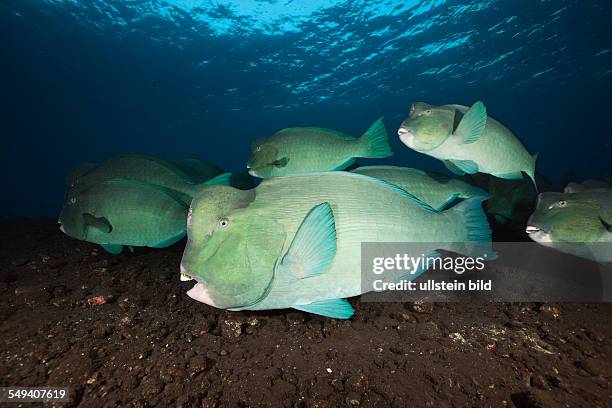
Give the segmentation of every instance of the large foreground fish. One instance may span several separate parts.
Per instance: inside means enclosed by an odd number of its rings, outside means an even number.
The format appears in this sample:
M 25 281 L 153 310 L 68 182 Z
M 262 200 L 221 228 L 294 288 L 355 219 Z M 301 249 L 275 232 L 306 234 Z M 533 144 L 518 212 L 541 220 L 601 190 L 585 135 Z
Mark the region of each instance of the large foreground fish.
M 501 123 L 487 115 L 486 108 L 482 102 L 477 102 L 469 108 L 465 106 L 452 104 L 440 106 L 434 106 L 419 102 L 414 104 L 408 117 L 404 121 L 398 131 L 400 140 L 410 148 L 443 161 L 450 170 L 458 174 L 487 173 L 504 179 L 521 179 L 523 171 L 535 182 L 535 165 L 537 154 L 532 156 L 513 133 Z
M 300 127 L 283 129 L 272 136 L 254 144 L 247 166 L 253 176 L 264 178 L 326 171 L 341 170 L 350 166 L 358 157 L 367 158 L 385 158 L 393 154 L 382 118 L 379 118 L 359 139 L 335 130 L 315 127 Z
M 466 199 L 472 197 L 479 196 L 484 198 L 488 196 L 487 192 L 464 181 L 459 179 L 449 177 L 438 173 L 425 171 L 407 167 L 385 166 L 365 166 L 352 170 L 352 172 L 376 178 L 395 185 L 411 193 L 419 199 L 425 202 L 434 208 L 441 210 L 453 202 L 458 198 Z
M 594 188 L 574 193 L 563 193 L 547 192 L 539 195 L 536 210 L 529 219 L 526 231 L 531 239 L 543 245 L 582 257 L 600 262 L 612 262 L 612 189 Z
M 74 238 L 98 244 L 111 253 L 119 254 L 124 246 L 143 246 L 161 248 L 169 246 L 185 236 L 188 205 L 180 194 L 169 189 L 134 180 L 107 180 L 95 184 L 68 197 L 59 219 L 61 231 Z
M 469 254 L 475 250 L 468 243 L 483 242 L 489 247 L 491 231 L 481 206 L 481 197 L 466 200 L 441 213 L 398 187 L 371 177 L 345 172 L 331 172 L 264 180 L 256 189 L 244 191 L 225 186 L 206 187 L 193 201 L 188 220 L 188 241 L 181 264 L 182 276 L 192 277 L 198 282 L 187 294 L 194 299 L 219 308 L 235 310 L 249 310 L 293 308 L 331 317 L 349 318 L 354 310 L 344 298 L 361 294 L 361 242 L 421 242 L 426 249 L 426 253 L 435 257 L 437 248 Z

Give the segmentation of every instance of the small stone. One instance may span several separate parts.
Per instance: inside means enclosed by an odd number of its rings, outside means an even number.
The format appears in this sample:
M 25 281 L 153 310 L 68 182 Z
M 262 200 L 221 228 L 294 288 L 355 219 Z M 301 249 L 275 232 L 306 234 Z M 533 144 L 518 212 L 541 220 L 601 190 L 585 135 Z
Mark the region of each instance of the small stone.
M 222 336 L 227 339 L 234 338 L 238 338 L 242 333 L 242 327 L 243 323 L 242 321 L 226 319 L 222 321 L 221 332 Z
M 466 342 L 466 341 L 462 334 L 458 332 L 454 332 L 456 333 L 450 333 L 448 336 L 449 338 L 455 342 L 463 344 L 467 343 Z
M 113 296 L 111 295 L 97 295 L 99 296 L 94 296 L 87 299 L 88 304 L 92 306 L 105 304 L 110 302 L 113 298 Z
M 412 309 L 416 312 L 426 314 L 431 314 L 433 311 L 433 303 L 431 302 L 419 301 L 415 301 L 412 305 Z
M 542 313 L 550 315 L 555 318 L 559 318 L 561 314 L 561 312 L 560 308 L 554 305 L 551 305 L 545 304 L 540 306 L 538 311 Z

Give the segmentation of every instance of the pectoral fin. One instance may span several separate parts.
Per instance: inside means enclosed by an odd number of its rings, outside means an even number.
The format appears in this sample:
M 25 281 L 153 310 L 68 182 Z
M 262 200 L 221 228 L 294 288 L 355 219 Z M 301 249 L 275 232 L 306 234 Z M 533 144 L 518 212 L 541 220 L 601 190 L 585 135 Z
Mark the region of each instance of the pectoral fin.
M 289 161 L 289 158 L 285 157 L 282 158 L 274 161 L 273 160 L 272 165 L 275 167 L 279 168 L 286 167 Z
M 513 180 L 521 180 L 525 177 L 523 177 L 523 173 L 520 171 L 515 171 L 517 172 L 512 172 L 500 174 L 496 174 L 496 177 L 504 179 Z
M 436 210 L 439 212 L 441 212 L 449 208 L 456 203 L 457 199 L 460 197 L 460 193 L 453 193 L 446 199 L 444 203 L 439 206 Z
M 443 164 L 452 172 L 457 175 L 462 176 L 466 173 L 463 171 L 454 164 L 453 163 L 452 161 L 448 160 L 443 160 Z
M 207 185 L 230 185 L 230 180 L 232 176 L 232 173 L 223 173 L 206 181 L 204 184 Z
M 82 215 L 86 225 L 97 229 L 105 233 L 110 233 L 112 230 L 112 226 L 108 220 L 104 217 L 97 217 L 89 213 L 83 213 Z
M 463 144 L 470 144 L 479 140 L 483 134 L 487 121 L 487 114 L 485 105 L 480 100 L 472 105 L 462 118 L 454 133 L 454 134 L 458 136 L 463 140 Z
M 283 271 L 283 275 L 290 275 L 296 279 L 301 279 L 319 275 L 327 270 L 331 264 L 336 254 L 336 231 L 333 213 L 328 203 L 322 203 L 313 208 L 304 219 L 296 233 L 287 252 L 283 257 L 277 268 Z
M 450 160 L 451 163 L 457 168 L 464 173 L 473 174 L 477 173 L 478 171 L 478 166 L 474 161 L 468 160 Z
M 354 310 L 346 299 L 331 299 L 329 300 L 319 301 L 304 305 L 292 305 L 294 309 L 305 311 L 311 313 L 333 318 L 344 319 L 348 319 L 354 314 Z
M 108 252 L 113 255 L 117 255 L 121 253 L 123 249 L 123 247 L 122 245 L 112 244 L 101 244 L 102 247 Z

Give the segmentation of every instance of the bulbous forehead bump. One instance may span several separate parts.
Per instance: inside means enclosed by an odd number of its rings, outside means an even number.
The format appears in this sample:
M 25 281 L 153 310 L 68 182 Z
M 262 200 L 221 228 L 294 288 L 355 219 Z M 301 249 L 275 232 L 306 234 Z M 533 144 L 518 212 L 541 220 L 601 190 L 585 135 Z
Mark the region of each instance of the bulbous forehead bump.
M 226 214 L 235 209 L 248 207 L 254 200 L 256 195 L 255 190 L 240 190 L 230 186 L 206 186 L 193 200 L 191 207 L 191 212 L 192 222 L 202 217 L 213 218 Z
M 417 115 L 421 113 L 427 109 L 431 109 L 433 105 L 430 105 L 424 102 L 416 102 L 412 105 L 411 110 L 411 115 Z
M 553 203 L 558 201 L 563 200 L 568 198 L 566 194 L 555 192 L 545 192 L 539 194 L 537 202 L 537 208 L 546 208 Z

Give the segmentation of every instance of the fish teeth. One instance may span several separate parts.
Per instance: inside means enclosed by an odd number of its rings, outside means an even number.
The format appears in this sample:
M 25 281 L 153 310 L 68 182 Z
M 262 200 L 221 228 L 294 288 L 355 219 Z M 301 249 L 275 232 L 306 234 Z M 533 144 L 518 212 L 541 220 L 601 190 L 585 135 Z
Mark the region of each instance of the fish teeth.
M 190 281 L 195 279 L 191 276 L 187 274 L 183 273 L 181 273 L 180 276 L 180 281 Z
M 527 226 L 526 231 L 527 234 L 530 234 L 535 233 L 541 231 L 541 229 L 534 226 Z

